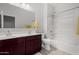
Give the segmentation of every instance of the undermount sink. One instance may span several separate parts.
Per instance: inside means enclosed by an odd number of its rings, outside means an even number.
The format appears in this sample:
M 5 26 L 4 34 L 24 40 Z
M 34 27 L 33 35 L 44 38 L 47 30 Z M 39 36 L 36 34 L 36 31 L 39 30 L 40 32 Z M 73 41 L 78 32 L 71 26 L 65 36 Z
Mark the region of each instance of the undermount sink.
M 0 35 L 0 37 L 6 37 L 6 35 Z
M 18 33 L 20 34 L 16 33 L 14 34 L 12 34 L 12 36 L 19 37 L 24 36 L 35 35 L 38 33 Z
M 12 34 L 12 36 L 18 37 L 22 36 L 26 36 L 30 34 Z
M 13 38 L 13 36 L 1 35 L 0 36 L 0 40 L 5 40 L 6 39 Z

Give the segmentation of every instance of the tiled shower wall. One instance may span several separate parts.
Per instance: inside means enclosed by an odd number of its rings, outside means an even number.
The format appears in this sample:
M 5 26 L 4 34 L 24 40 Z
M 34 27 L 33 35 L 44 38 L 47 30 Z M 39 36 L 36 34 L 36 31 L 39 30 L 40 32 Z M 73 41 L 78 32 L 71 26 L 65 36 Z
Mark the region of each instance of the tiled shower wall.
M 79 14 L 79 7 L 78 9 L 79 5 L 79 4 L 72 4 L 74 3 L 69 4 L 63 3 L 65 4 L 56 4 L 52 5 L 55 7 L 55 13 L 56 11 L 55 16 L 55 20 L 54 18 L 55 24 L 55 33 L 54 31 L 55 35 L 54 42 L 55 47 L 56 47 L 61 50 L 62 50 L 71 54 L 79 54 L 79 50 L 78 52 L 79 48 L 79 38 L 77 34 L 76 33 L 77 26 L 77 22 Z

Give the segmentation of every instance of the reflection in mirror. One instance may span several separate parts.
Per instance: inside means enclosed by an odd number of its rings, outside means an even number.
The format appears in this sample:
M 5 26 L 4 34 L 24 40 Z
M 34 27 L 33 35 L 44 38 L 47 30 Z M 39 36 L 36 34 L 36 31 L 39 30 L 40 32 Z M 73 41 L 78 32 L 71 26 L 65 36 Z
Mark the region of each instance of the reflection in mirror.
M 3 24 L 3 28 L 24 28 L 28 27 L 29 24 L 29 27 L 32 27 L 33 22 L 35 19 L 35 13 L 31 11 L 26 10 L 15 6 L 7 3 L 0 3 L 0 14 L 2 10 L 3 14 L 2 13 L 3 18 L 3 23 L 1 23 L 2 20 L 0 15 L 0 29 Z
M 4 15 L 3 19 L 4 17 L 4 26 L 2 27 L 7 28 L 15 28 L 15 17 L 9 16 Z

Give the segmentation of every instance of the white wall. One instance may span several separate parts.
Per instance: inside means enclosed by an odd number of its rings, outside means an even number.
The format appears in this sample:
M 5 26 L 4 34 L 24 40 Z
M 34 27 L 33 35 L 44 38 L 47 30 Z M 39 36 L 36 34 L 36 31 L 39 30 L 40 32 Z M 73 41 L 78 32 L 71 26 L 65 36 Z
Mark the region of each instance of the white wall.
M 43 15 L 43 30 L 46 35 L 47 33 L 47 4 L 44 4 Z
M 43 17 L 43 26 L 44 32 L 47 36 L 48 38 L 52 38 L 53 33 L 54 29 L 53 31 L 54 28 L 53 27 L 54 21 L 53 23 L 54 17 L 54 10 L 52 5 L 46 3 L 47 4 L 44 4 L 43 14 L 44 12 Z
M 79 8 L 77 9 L 73 9 L 68 11 L 62 12 L 65 10 L 66 10 L 70 9 L 74 7 L 78 7 L 79 5 L 79 4 L 69 4 L 63 3 L 65 4 L 56 4 L 52 5 L 55 7 L 56 16 L 55 14 L 55 20 L 54 18 L 55 22 L 55 30 L 54 34 L 55 32 L 54 44 L 58 49 L 62 50 L 71 54 L 79 54 L 79 38 L 76 33 L 77 19 L 78 21 L 77 17 L 79 14 Z
M 54 14 L 55 12 L 53 6 L 52 6 L 49 4 L 47 4 L 47 34 L 48 38 L 53 39 L 54 37 L 53 33 L 54 35 Z

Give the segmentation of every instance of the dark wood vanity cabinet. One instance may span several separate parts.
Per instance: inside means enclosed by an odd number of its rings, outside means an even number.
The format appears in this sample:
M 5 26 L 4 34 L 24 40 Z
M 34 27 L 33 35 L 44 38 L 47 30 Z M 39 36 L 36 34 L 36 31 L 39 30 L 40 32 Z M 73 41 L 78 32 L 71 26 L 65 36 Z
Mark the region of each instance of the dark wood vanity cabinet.
M 35 36 L 31 36 L 31 39 L 29 36 L 28 39 L 26 40 L 25 47 L 26 51 L 25 49 L 26 53 L 26 54 L 30 55 L 28 54 L 33 54 L 41 50 L 41 36 L 39 35 Z
M 13 40 L 15 39 L 8 39 L 6 40 L 0 40 L 0 54 L 3 55 L 1 54 L 5 55 L 3 54 L 7 55 L 5 54 L 11 54 L 13 50 L 13 53 L 16 49 L 17 43 L 17 39 Z
M 0 55 L 30 55 L 35 53 L 41 50 L 41 42 L 42 44 L 41 39 L 41 35 L 34 35 L 32 36 L 22 37 L 9 39 L 4 40 L 0 40 Z

